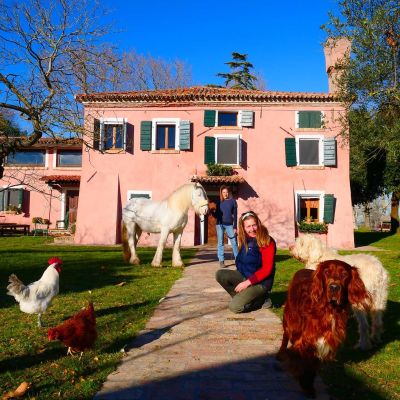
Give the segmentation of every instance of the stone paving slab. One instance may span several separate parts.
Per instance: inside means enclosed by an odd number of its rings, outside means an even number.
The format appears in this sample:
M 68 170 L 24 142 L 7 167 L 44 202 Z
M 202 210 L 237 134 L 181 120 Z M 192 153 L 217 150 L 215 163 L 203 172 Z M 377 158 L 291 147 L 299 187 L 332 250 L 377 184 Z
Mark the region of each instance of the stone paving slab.
M 218 268 L 214 249 L 201 248 L 198 252 L 195 259 L 185 268 L 183 277 L 176 282 L 166 297 L 162 300 L 145 327 L 130 346 L 117 370 L 109 375 L 100 392 L 94 398 L 98 400 L 123 399 L 155 400 L 306 400 L 295 380 L 286 372 L 281 369 L 280 365 L 275 359 L 275 354 L 279 348 L 282 334 L 281 321 L 272 311 L 263 309 L 248 314 L 232 314 L 227 307 L 229 296 L 215 281 L 215 272 Z M 328 400 L 329 396 L 319 378 L 316 385 L 319 400 Z

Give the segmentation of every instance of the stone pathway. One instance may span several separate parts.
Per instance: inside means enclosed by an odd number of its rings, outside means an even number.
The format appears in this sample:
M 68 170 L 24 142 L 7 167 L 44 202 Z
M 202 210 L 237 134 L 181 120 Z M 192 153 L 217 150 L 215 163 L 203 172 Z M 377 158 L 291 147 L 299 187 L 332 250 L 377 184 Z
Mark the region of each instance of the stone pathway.
M 274 357 L 279 347 L 282 333 L 280 320 L 272 311 L 264 309 L 245 314 L 233 314 L 226 308 L 230 296 L 216 283 L 214 276 L 219 264 L 215 260 L 215 249 L 199 249 L 196 257 L 185 270 L 182 278 L 176 282 L 166 297 L 160 304 L 147 324 L 127 350 L 126 356 L 116 371 L 110 375 L 95 399 L 100 400 L 118 399 L 161 400 L 299 400 L 306 399 L 292 377 L 281 369 Z M 319 400 L 329 400 L 322 382 L 318 378 L 316 385 Z

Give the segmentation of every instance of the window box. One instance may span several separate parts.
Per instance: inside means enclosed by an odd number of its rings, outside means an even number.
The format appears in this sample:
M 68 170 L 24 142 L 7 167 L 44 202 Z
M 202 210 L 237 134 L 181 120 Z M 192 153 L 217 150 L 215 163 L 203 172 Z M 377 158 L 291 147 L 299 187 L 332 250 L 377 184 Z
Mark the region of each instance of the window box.
M 298 223 L 298 228 L 299 232 L 308 233 L 326 234 L 328 231 L 328 226 L 325 222 L 319 223 L 321 222 L 308 222 L 306 219 Z

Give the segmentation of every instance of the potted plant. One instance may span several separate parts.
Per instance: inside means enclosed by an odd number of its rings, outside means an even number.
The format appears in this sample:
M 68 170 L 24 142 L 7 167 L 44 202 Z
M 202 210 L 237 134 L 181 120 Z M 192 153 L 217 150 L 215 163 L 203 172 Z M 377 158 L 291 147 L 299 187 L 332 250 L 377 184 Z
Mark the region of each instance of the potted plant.
M 22 212 L 21 208 L 20 208 L 15 205 L 9 205 L 7 208 L 7 209 L 6 213 L 11 214 L 22 214 Z
M 206 174 L 209 176 L 228 176 L 233 175 L 234 170 L 232 166 L 225 165 L 221 164 L 213 164 L 209 163 L 208 165 L 207 163 L 207 169 Z
M 298 228 L 299 232 L 308 233 L 315 233 L 326 234 L 328 231 L 328 225 L 324 222 L 313 222 L 309 220 L 306 219 L 298 223 Z

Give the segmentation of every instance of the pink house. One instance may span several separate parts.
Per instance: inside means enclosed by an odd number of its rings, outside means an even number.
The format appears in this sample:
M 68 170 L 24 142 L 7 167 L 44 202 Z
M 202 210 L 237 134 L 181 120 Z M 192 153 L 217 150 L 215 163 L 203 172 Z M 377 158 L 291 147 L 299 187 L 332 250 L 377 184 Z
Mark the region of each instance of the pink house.
M 90 145 L 85 147 L 82 155 L 75 241 L 80 244 L 114 244 L 120 241 L 121 209 L 131 197 L 146 197 L 160 201 L 182 184 L 193 181 L 202 183 L 211 201 L 216 201 L 220 184 L 231 186 L 239 208 L 239 214 L 250 209 L 257 212 L 281 248 L 291 245 L 299 234 L 299 223 L 304 220 L 327 224 L 327 233 L 321 235 L 328 245 L 339 248 L 354 248 L 352 211 L 349 178 L 349 149 L 340 139 L 340 119 L 345 116 L 345 109 L 334 94 L 334 62 L 345 53 L 346 46 L 339 47 L 337 52 L 326 50 L 327 69 L 330 82 L 330 93 L 303 93 L 241 90 L 205 87 L 131 92 L 82 94 L 75 97 L 83 105 L 87 135 L 83 140 Z M 188 246 L 215 242 L 215 222 L 210 215 L 200 220 L 191 210 L 181 243 Z M 209 162 L 233 166 L 234 174 L 230 176 L 208 176 L 206 172 Z M 156 245 L 158 237 L 143 234 L 139 245 Z M 55 179 L 53 187 L 68 196 L 68 187 Z M 65 200 L 57 205 L 58 220 L 67 212 Z M 78 175 L 73 171 L 62 171 L 67 175 Z

